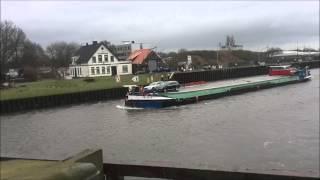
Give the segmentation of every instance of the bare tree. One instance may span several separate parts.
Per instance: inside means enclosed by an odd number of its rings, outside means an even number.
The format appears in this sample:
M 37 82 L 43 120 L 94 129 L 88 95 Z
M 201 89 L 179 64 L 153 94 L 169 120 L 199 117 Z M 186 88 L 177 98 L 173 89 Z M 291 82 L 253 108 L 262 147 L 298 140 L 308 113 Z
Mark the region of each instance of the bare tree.
M 316 52 L 316 49 L 310 48 L 305 47 L 305 49 L 304 47 L 302 51 L 305 52 Z
M 24 32 L 10 21 L 3 21 L 5 22 L 0 22 L 0 32 L 1 30 L 0 39 L 0 48 L 1 52 L 0 55 L 0 59 L 1 71 L 2 73 L 8 69 L 8 63 L 21 57 L 22 53 L 23 46 L 26 39 L 26 36 Z
M 52 66 L 56 68 L 63 67 L 68 67 L 71 62 L 71 58 L 76 51 L 79 47 L 79 45 L 75 43 L 57 42 L 56 42 L 47 46 L 46 50 L 47 54 L 48 55 Z
M 270 48 L 266 51 L 267 58 L 268 57 L 270 57 L 274 55 L 282 52 L 282 49 L 277 47 L 272 47 Z
M 22 56 L 20 60 L 17 64 L 20 67 L 30 66 L 35 68 L 46 63 L 47 58 L 45 53 L 43 49 L 39 44 L 31 42 L 32 41 L 26 40 L 28 41 L 25 41 L 22 52 Z
M 178 50 L 178 54 L 182 54 L 187 52 L 188 50 L 183 48 Z
M 112 52 L 110 53 L 117 54 L 117 51 L 116 46 L 109 41 L 105 40 L 99 42 L 101 43 L 107 47 L 107 48 Z

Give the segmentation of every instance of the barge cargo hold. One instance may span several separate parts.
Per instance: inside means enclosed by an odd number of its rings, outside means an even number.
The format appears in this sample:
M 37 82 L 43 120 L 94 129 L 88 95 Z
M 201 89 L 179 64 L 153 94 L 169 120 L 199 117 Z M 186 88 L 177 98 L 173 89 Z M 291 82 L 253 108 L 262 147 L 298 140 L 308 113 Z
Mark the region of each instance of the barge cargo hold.
M 160 92 L 144 94 L 129 94 L 126 98 L 125 105 L 130 107 L 145 108 L 161 108 L 171 106 L 182 105 L 197 102 L 201 100 L 210 99 L 252 91 L 262 89 L 289 84 L 308 81 L 311 77 L 307 69 L 293 75 L 289 76 L 270 76 L 266 75 L 235 79 L 222 81 L 212 82 L 197 85 L 182 87 L 176 92 Z

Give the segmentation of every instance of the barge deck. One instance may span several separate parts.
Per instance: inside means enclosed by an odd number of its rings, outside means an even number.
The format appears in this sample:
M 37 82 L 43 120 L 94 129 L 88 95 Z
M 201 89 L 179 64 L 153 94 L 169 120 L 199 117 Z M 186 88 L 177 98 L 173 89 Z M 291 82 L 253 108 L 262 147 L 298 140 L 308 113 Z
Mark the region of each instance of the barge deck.
M 258 88 L 262 88 L 268 86 L 278 85 L 290 82 L 298 81 L 298 77 L 296 76 L 275 76 L 261 75 L 263 76 L 258 76 L 228 80 L 219 81 L 215 82 L 211 82 L 200 85 L 189 86 L 185 87 L 181 87 L 179 91 L 178 92 L 174 92 L 162 93 L 161 96 L 163 96 L 176 99 L 181 99 L 179 100 L 186 99 L 196 97 L 200 97 L 202 96 L 218 94 L 235 90 L 246 89 L 255 87 Z

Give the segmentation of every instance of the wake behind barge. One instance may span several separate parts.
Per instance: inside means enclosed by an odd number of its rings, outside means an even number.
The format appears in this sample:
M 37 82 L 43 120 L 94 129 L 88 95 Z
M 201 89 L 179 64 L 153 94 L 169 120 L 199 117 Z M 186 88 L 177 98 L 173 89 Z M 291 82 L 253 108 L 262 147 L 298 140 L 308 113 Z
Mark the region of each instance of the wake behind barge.
M 198 84 L 189 86 L 183 86 L 178 90 L 170 92 L 153 92 L 149 93 L 139 92 L 129 92 L 125 100 L 125 105 L 129 107 L 144 108 L 162 108 L 164 107 L 182 105 L 192 103 L 207 99 L 211 99 L 231 95 L 238 94 L 251 91 L 289 84 L 301 82 L 304 82 L 312 78 L 311 77 L 310 72 L 308 68 L 299 69 L 299 70 L 290 68 L 289 66 L 274 66 L 270 68 L 269 75 L 257 76 L 244 78 L 234 79 L 229 80 Z

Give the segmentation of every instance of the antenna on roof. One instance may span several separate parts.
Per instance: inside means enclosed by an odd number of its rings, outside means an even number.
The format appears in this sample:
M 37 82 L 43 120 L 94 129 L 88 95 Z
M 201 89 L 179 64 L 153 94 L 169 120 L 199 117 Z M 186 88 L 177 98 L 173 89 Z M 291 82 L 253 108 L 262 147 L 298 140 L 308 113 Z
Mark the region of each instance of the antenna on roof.
M 127 44 L 134 44 L 136 42 L 134 41 L 122 41 L 122 43 Z
M 136 44 L 134 43 L 139 44 L 140 44 L 140 49 L 143 49 L 143 44 L 147 44 L 143 42 L 136 42 L 132 40 L 133 41 L 121 41 L 125 44 Z

